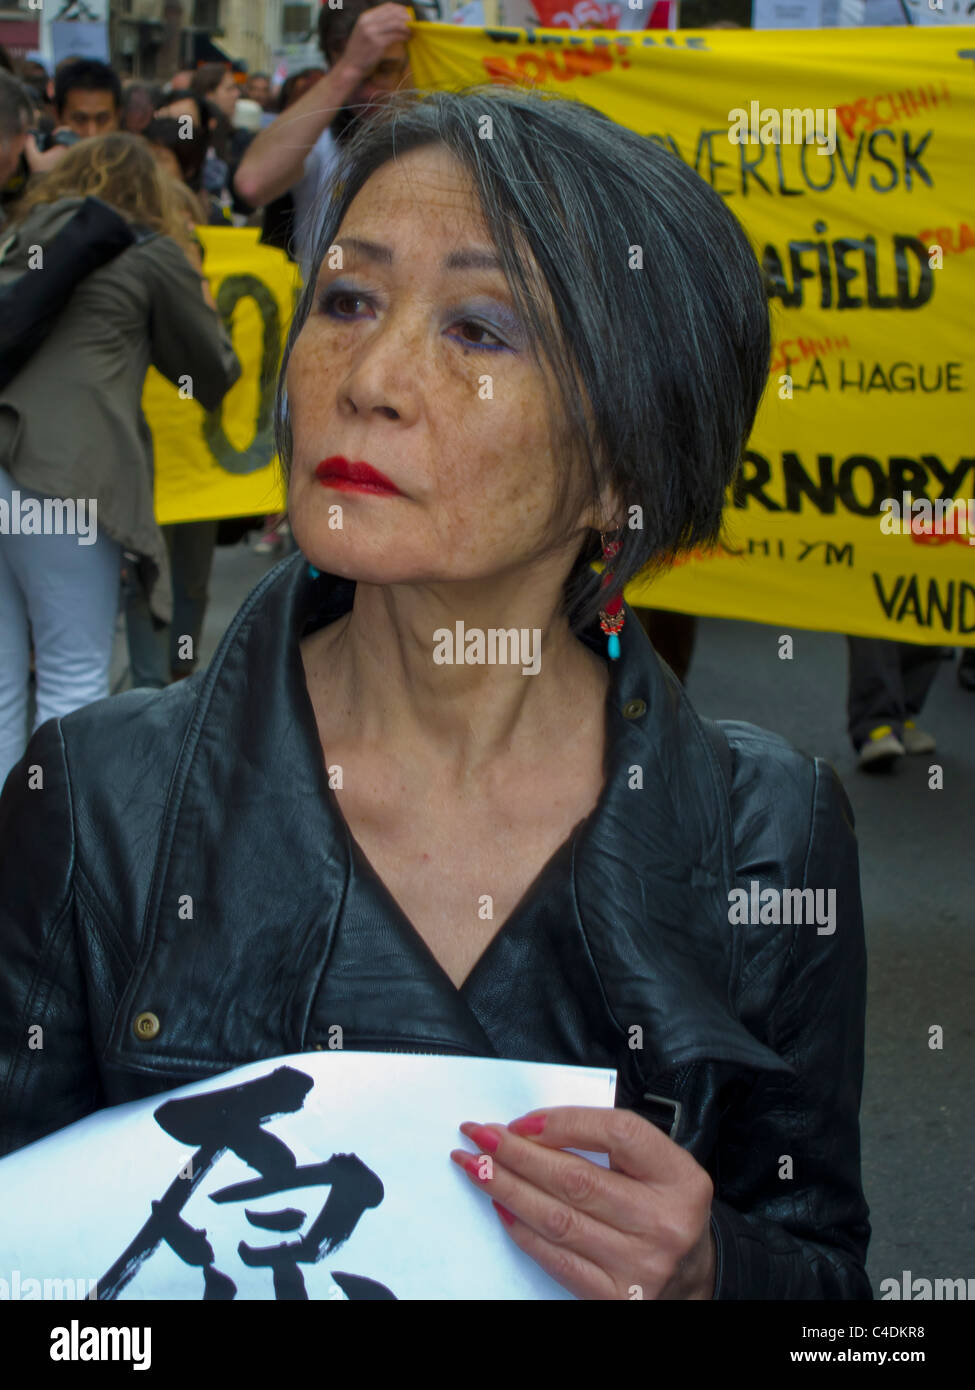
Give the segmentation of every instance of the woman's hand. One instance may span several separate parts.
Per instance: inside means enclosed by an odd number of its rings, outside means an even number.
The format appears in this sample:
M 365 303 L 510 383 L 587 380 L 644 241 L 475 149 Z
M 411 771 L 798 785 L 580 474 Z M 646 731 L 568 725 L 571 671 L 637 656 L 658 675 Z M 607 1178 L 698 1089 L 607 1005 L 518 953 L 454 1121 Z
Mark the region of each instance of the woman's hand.
M 338 61 L 342 66 L 362 79 L 372 71 L 382 59 L 387 48 L 398 42 L 406 43 L 410 36 L 410 24 L 413 14 L 407 15 L 405 6 L 395 3 L 384 3 L 363 12 L 357 19 L 345 49 Z
M 555 1106 L 504 1125 L 461 1124 L 460 1131 L 479 1147 L 479 1155 L 456 1149 L 450 1156 L 491 1199 L 512 1240 L 562 1286 L 581 1299 L 712 1299 L 715 1285 L 716 1253 L 709 1223 L 714 1183 L 693 1157 L 632 1110 Z M 609 1170 L 564 1149 L 609 1153 L 611 1166 Z

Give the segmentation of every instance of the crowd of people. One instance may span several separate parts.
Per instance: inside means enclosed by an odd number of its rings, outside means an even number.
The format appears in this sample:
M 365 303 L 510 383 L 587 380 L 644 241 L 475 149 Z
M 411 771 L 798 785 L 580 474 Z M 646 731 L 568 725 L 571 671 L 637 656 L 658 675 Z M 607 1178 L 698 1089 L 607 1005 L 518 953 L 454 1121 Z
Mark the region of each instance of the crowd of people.
M 153 513 L 153 448 L 139 400 L 150 363 L 175 382 L 190 375 L 196 399 L 213 409 L 241 371 L 206 281 L 199 226 L 259 226 L 261 238 L 306 267 L 314 241 L 316 206 L 340 145 L 385 95 L 408 83 L 407 11 L 399 2 L 377 6 L 321 11 L 318 33 L 324 64 L 292 72 L 275 91 L 267 73 L 237 74 L 217 62 L 177 72 L 165 83 L 121 78 L 111 65 L 88 58 L 66 58 L 51 73 L 39 60 L 14 62 L 0 51 L 0 292 L 17 311 L 5 326 L 4 347 L 17 367 L 0 391 L 0 493 L 4 500 L 66 496 L 100 498 L 97 539 L 91 546 L 66 545 L 67 537 L 6 538 L 0 556 L 0 782 L 24 749 L 30 686 L 34 685 L 34 725 L 107 695 L 118 602 L 124 607 L 131 683 L 159 689 L 196 670 L 214 550 L 222 534 L 233 540 L 253 528 L 258 552 L 287 554 L 293 547 L 286 515 L 157 525 Z M 72 261 L 70 310 L 58 315 L 48 306 L 44 339 L 24 325 L 39 318 L 41 284 L 25 274 L 38 244 L 53 261 Z M 89 226 L 77 214 L 95 196 L 135 230 L 137 245 L 119 246 L 119 229 Z M 51 412 L 45 391 L 52 380 L 70 381 Z
M 234 380 L 233 352 L 207 286 L 197 226 L 259 226 L 261 241 L 280 248 L 308 272 L 325 206 L 322 196 L 341 147 L 363 120 L 393 93 L 412 85 L 407 52 L 408 10 L 400 0 L 364 1 L 338 9 L 322 6 L 317 29 L 323 64 L 293 72 L 274 90 L 267 73 L 238 74 L 219 62 L 176 72 L 165 84 L 120 77 L 110 65 L 90 59 L 65 58 L 51 74 L 39 61 L 14 63 L 0 53 L 0 233 L 10 241 L 0 264 L 0 288 L 11 295 L 34 245 L 71 241 L 67 220 L 94 194 L 145 235 L 168 239 L 165 264 L 174 273 L 141 281 L 138 304 L 98 293 L 157 250 L 132 248 L 80 281 L 69 309 L 27 363 L 0 392 L 0 475 L 5 493 L 39 491 L 95 496 L 110 438 L 140 442 L 116 463 L 125 504 L 102 509 L 100 543 L 59 570 L 71 603 L 27 569 L 26 548 L 7 543 L 0 564 L 3 673 L 0 677 L 0 780 L 23 747 L 28 673 L 36 685 L 37 722 L 108 693 L 112 622 L 111 576 L 119 559 L 132 683 L 159 688 L 192 674 L 197 665 L 214 550 L 221 537 L 238 538 L 251 529 L 259 553 L 284 554 L 294 547 L 286 513 L 224 525 L 209 520 L 156 527 L 152 512 L 152 446 L 138 403 L 149 362 L 166 372 L 198 367 L 198 398 L 218 401 Z M 935 740 L 915 724 L 938 666 L 939 650 L 859 638 L 850 640 L 849 734 L 864 768 L 885 769 L 906 753 L 932 751 Z M 84 436 L 71 427 L 53 465 L 53 442 L 33 417 L 48 418 L 41 383 L 64 377 L 63 361 L 74 353 L 71 380 L 102 424 Z M 682 680 L 689 669 L 697 625 L 691 616 L 643 609 L 639 616 L 656 646 Z M 115 314 L 124 325 L 112 339 L 126 383 L 106 392 L 105 360 L 90 343 L 95 314 L 107 334 Z M 967 651 L 958 665 L 958 680 L 975 690 L 975 653 Z M 176 317 L 183 325 L 178 353 L 166 339 Z M 73 419 L 64 394 L 57 420 Z

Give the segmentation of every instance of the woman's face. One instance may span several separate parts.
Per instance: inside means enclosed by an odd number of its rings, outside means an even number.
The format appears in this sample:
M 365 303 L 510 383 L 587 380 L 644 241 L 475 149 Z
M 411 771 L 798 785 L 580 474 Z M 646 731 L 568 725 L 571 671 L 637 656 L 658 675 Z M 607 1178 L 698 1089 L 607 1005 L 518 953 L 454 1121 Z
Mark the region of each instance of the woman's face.
M 291 525 L 299 547 L 317 568 L 369 583 L 481 580 L 520 568 L 538 555 L 555 499 L 567 486 L 564 467 L 552 455 L 541 372 L 529 353 L 527 329 L 519 321 L 501 268 L 479 263 L 496 257 L 473 188 L 463 167 L 440 146 L 420 149 L 384 165 L 367 181 L 348 209 L 333 245 L 342 249 L 342 267 L 326 252 L 317 281 L 316 300 L 292 350 L 286 380 L 294 443 L 289 495 Z M 315 476 L 320 463 L 338 455 L 351 463 L 365 462 L 391 482 L 397 491 L 365 491 L 324 483 Z M 567 570 L 590 523 L 573 474 L 573 513 L 579 516 L 580 532 L 556 561 Z M 448 269 L 448 257 L 465 263 Z
M 235 109 L 239 96 L 239 90 L 230 72 L 226 71 L 219 84 L 213 91 L 210 98 L 222 113 L 229 118 L 233 117 Z

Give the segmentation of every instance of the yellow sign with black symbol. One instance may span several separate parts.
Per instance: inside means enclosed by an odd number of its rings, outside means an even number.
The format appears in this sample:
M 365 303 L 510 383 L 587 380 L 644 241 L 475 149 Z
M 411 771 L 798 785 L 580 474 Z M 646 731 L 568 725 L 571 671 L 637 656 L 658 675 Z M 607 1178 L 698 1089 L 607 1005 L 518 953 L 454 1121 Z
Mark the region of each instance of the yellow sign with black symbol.
M 143 394 L 143 407 L 154 439 L 156 516 L 160 524 L 272 512 L 285 508 L 285 488 L 273 449 L 273 407 L 281 358 L 301 284 L 298 269 L 280 250 L 259 243 L 259 230 L 200 226 L 197 230 L 204 248 L 204 268 L 219 311 L 227 327 L 243 369 L 241 377 L 214 411 L 207 411 L 151 368 Z

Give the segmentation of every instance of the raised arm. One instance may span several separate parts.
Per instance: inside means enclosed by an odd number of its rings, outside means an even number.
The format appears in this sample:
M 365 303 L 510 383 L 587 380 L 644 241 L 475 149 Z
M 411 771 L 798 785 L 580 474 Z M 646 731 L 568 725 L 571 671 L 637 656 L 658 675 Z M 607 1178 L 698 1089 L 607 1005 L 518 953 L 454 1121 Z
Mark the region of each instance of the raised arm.
M 345 51 L 326 75 L 301 98 L 280 115 L 250 143 L 236 173 L 234 187 L 238 195 L 253 207 L 261 207 L 281 196 L 300 181 L 304 173 L 306 157 L 366 76 L 379 63 L 390 44 L 408 41 L 409 21 L 405 6 L 395 3 L 387 3 L 366 11 L 357 20 Z

